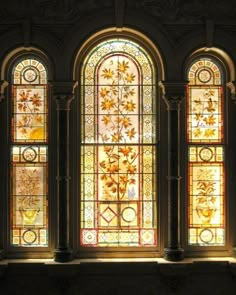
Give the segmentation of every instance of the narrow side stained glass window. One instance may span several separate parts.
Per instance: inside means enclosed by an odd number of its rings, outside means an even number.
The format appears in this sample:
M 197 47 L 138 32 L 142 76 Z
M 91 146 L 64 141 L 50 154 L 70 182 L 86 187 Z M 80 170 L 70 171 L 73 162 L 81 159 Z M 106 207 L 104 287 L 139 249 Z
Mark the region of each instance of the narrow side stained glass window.
M 188 78 L 190 82 L 188 88 L 187 111 L 187 131 L 188 153 L 188 215 L 189 219 L 188 230 L 188 244 L 194 246 L 223 246 L 225 242 L 225 165 L 224 130 L 223 101 L 222 72 L 220 67 L 214 60 L 207 58 L 201 58 L 194 62 L 191 66 L 188 73 Z
M 11 147 L 11 184 L 10 188 L 11 194 L 10 204 L 11 216 L 11 228 L 10 241 L 12 246 L 29 247 L 44 247 L 48 246 L 48 157 L 48 106 L 47 83 L 47 71 L 43 63 L 35 58 L 26 58 L 17 62 L 13 69 L 12 76 L 12 94 Z
M 81 225 L 80 244 L 84 247 L 110 247 L 157 246 L 156 187 L 156 170 L 157 166 L 156 135 L 155 73 L 151 59 L 145 50 L 135 43 L 128 40 L 117 38 L 101 43 L 90 52 L 84 62 L 82 70 L 82 104 L 81 108 L 82 122 L 81 149 Z

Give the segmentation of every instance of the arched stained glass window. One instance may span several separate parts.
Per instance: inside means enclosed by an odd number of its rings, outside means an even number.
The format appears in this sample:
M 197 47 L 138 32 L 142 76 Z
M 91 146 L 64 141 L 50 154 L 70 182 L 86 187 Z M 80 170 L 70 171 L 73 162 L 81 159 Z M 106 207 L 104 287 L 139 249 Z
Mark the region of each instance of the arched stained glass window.
M 81 227 L 80 242 L 81 246 L 95 246 L 99 247 L 155 246 L 157 242 L 156 191 L 156 172 L 157 168 L 156 143 L 156 112 L 155 89 L 155 73 L 153 64 L 147 52 L 137 44 L 126 39 L 116 38 L 101 43 L 91 50 L 84 61 L 81 74 L 82 113 L 81 144 Z
M 224 130 L 224 122 L 223 107 L 224 103 L 222 82 L 223 78 L 221 67 L 213 60 L 209 58 L 200 58 L 191 65 L 188 74 L 189 84 L 188 88 L 187 109 L 187 132 L 188 154 L 188 214 L 189 218 L 188 231 L 188 244 L 194 246 L 223 246 L 225 243 L 225 180 L 224 169 L 225 165 Z
M 47 71 L 43 63 L 36 58 L 30 57 L 21 60 L 16 63 L 12 72 L 12 93 L 11 138 L 10 147 L 11 145 L 11 200 L 10 205 L 11 215 L 11 245 L 23 247 L 44 247 L 48 245 L 48 212 L 47 205 L 48 183 L 47 179 L 48 171 L 48 150 L 47 146 L 48 142 L 48 118 L 47 75 Z

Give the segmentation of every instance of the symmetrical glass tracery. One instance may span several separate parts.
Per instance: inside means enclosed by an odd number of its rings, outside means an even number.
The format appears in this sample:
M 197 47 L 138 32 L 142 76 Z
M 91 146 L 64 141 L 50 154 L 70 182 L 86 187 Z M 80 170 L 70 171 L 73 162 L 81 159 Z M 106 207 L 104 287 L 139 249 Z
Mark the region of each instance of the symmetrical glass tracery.
M 99 247 L 152 246 L 157 245 L 156 187 L 157 152 L 156 147 L 156 113 L 155 90 L 155 73 L 151 59 L 145 50 L 137 44 L 131 41 L 119 38 L 115 38 L 101 43 L 91 50 L 84 61 L 81 73 L 81 92 L 82 96 L 81 107 L 82 124 L 81 133 L 81 225 L 80 242 L 81 246 Z
M 200 58 L 191 65 L 188 74 L 189 84 L 188 88 L 187 111 L 187 131 L 188 153 L 188 232 L 188 245 L 213 246 L 223 246 L 225 243 L 225 171 L 224 127 L 223 104 L 222 71 L 214 60 L 207 58 Z
M 12 71 L 12 99 L 11 132 L 11 140 L 10 144 L 11 148 L 11 187 L 10 185 L 11 195 L 10 209 L 11 211 L 11 233 L 10 237 L 12 246 L 35 247 L 44 247 L 48 245 L 48 170 L 48 109 L 47 86 L 47 72 L 44 65 L 40 61 L 35 58 L 26 58 L 17 62 Z

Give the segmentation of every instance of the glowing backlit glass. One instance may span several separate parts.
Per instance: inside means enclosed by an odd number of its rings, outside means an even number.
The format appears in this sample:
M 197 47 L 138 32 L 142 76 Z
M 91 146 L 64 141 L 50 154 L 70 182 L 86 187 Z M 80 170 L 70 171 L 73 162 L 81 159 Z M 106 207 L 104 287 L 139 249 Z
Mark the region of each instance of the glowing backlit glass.
M 81 152 L 81 227 L 80 242 L 82 246 L 118 247 L 137 246 L 153 246 L 157 245 L 156 202 L 156 195 L 155 176 L 157 155 L 156 148 L 156 140 L 155 82 L 153 65 L 149 56 L 140 46 L 127 40 L 119 39 L 114 39 L 100 44 L 90 52 L 84 62 L 81 81 L 82 87 L 82 132 L 81 139 L 82 143 Z
M 11 245 L 25 247 L 44 247 L 48 245 L 48 171 L 48 148 L 47 144 L 48 140 L 47 113 L 47 74 L 44 65 L 36 59 L 30 58 L 21 61 L 16 64 L 13 70 L 12 77 L 13 82 L 12 87 L 11 154 L 11 237 Z
M 188 75 L 189 80 L 187 106 L 187 130 L 188 152 L 188 196 L 189 200 L 188 211 L 188 241 L 189 245 L 197 246 L 223 246 L 225 243 L 225 190 L 224 167 L 224 133 L 222 79 L 222 75 L 219 66 L 211 60 L 206 58 L 202 58 L 194 63 L 190 68 Z

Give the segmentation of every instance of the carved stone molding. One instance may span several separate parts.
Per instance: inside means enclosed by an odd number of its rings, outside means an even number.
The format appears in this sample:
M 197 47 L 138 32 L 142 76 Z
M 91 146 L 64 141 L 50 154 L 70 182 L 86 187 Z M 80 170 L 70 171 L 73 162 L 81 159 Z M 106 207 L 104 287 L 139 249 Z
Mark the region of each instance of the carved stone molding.
M 234 21 L 236 14 L 236 8 L 234 4 L 233 0 L 228 0 L 226 5 L 225 1 L 217 0 L 214 1 L 210 0 L 191 0 L 193 1 L 178 0 L 172 1 L 174 0 L 129 0 L 129 7 L 137 10 L 141 10 L 145 13 L 153 16 L 157 19 L 165 23 L 204 23 L 204 19 L 223 20 L 229 20 Z
M 231 98 L 234 103 L 236 104 L 236 81 L 230 81 L 232 82 L 228 82 L 226 85 L 230 90 L 231 94 Z
M 53 94 L 53 98 L 56 100 L 57 106 L 57 110 L 70 110 L 70 104 L 71 102 L 74 98 L 75 91 L 78 85 L 78 82 L 76 81 L 49 81 L 50 86 L 51 84 Z
M 8 82 L 4 80 L 1 80 L 0 89 L 0 102 L 5 98 L 4 91 L 5 93 L 5 89 L 8 85 Z
M 181 102 L 185 98 L 186 86 L 188 82 L 186 81 L 161 81 L 160 80 L 159 85 L 162 90 L 162 97 L 167 106 L 167 109 L 170 110 L 179 110 Z

